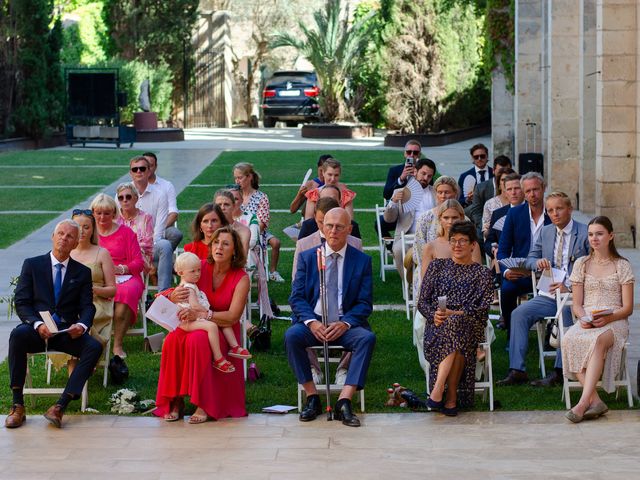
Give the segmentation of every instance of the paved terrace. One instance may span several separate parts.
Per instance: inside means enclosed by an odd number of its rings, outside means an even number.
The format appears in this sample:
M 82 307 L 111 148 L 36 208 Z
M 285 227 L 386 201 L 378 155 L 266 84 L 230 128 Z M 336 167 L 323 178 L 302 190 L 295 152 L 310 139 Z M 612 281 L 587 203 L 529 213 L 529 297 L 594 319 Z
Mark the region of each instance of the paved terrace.
M 353 429 L 319 419 L 309 424 L 299 423 L 296 415 L 252 415 L 245 419 L 227 419 L 198 426 L 166 423 L 153 418 L 104 416 L 71 416 L 66 418 L 63 430 L 52 429 L 42 417 L 29 417 L 27 424 L 15 432 L 0 428 L 0 479 L 114 479 L 203 478 L 203 474 L 225 479 L 325 479 L 346 476 L 361 479 L 401 478 L 405 475 L 448 478 L 519 479 L 541 478 L 620 479 L 636 478 L 640 453 L 637 438 L 639 417 L 637 411 L 614 411 L 599 421 L 570 426 L 561 412 L 473 412 L 451 420 L 437 414 L 363 414 L 363 428 Z M 180 192 L 221 152 L 229 150 L 384 149 L 382 137 L 338 141 L 301 139 L 298 129 L 198 129 L 186 131 L 186 142 L 135 145 L 136 149 L 159 151 L 159 174 L 172 180 Z M 24 258 L 49 250 L 53 225 L 71 215 L 71 208 L 26 238 L 0 252 L 0 296 L 7 295 L 9 278 L 18 274 Z M 440 172 L 456 176 L 468 167 L 468 148 L 479 141 L 491 144 L 487 136 L 443 147 L 423 149 L 427 156 L 436 159 Z M 640 329 L 636 312 L 631 320 L 631 343 L 629 363 L 633 379 L 640 354 Z M 6 358 L 7 338 L 17 319 L 7 320 L 4 305 L 0 305 L 0 359 Z M 639 275 L 640 251 L 627 249 L 621 253 L 631 259 Z M 128 179 L 126 170 L 122 178 L 105 189 L 112 194 L 118 182 Z M 88 199 L 77 207 L 88 206 Z

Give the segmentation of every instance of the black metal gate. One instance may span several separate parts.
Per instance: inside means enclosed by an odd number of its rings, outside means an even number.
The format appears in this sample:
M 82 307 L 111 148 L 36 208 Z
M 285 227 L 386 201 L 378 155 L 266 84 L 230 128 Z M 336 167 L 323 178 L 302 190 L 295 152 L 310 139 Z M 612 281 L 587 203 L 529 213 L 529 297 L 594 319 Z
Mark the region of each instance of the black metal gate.
M 193 74 L 190 79 L 188 92 L 185 128 L 212 127 L 219 127 L 224 126 L 225 119 L 224 100 L 224 54 L 220 51 L 212 49 L 196 53 L 196 62 Z

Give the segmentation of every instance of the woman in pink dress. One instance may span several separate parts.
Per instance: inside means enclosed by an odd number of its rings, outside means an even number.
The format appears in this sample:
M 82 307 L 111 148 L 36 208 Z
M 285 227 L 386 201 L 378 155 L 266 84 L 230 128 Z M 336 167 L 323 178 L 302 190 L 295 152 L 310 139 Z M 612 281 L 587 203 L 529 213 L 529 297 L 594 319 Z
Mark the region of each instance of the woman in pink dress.
M 195 217 L 191 227 L 192 231 L 192 242 L 184 245 L 184 251 L 193 253 L 198 256 L 201 260 L 206 260 L 209 255 L 211 242 L 215 231 L 219 228 L 229 224 L 223 212 L 219 207 L 212 203 L 206 203 L 200 208 Z
M 120 208 L 119 214 L 116 220 L 118 224 L 125 225 L 133 230 L 136 235 L 144 261 L 144 269 L 145 273 L 155 273 L 155 268 L 153 264 L 153 239 L 154 225 L 153 218 L 135 206 L 138 200 L 138 194 L 133 184 L 128 182 L 119 184 L 116 190 L 117 197 Z
M 184 396 L 190 396 L 190 402 L 198 407 L 188 422 L 194 424 L 203 423 L 210 419 L 246 416 L 244 376 L 241 359 L 230 358 L 235 367 L 235 373 L 224 373 L 214 370 L 211 350 L 206 332 L 198 330 L 189 332 L 178 328 L 167 335 L 163 345 L 156 403 L 155 415 L 161 416 L 167 421 L 176 421 L 183 416 Z M 237 338 L 240 338 L 240 318 L 245 308 L 249 287 L 249 279 L 243 268 L 246 262 L 239 236 L 231 226 L 219 228 L 213 235 L 209 258 L 202 261 L 202 272 L 197 285 L 209 301 L 211 308 L 206 318 L 222 327 L 232 326 Z M 188 295 L 187 288 L 178 287 L 171 292 L 164 292 L 175 303 L 183 302 Z M 180 321 L 191 321 L 196 319 L 197 313 L 188 309 L 182 309 L 179 313 Z M 220 345 L 223 352 L 229 349 L 224 336 L 220 334 Z
M 90 206 L 95 219 L 99 238 L 99 245 L 109 251 L 115 266 L 116 282 L 116 290 L 114 310 L 114 333 L 113 354 L 126 359 L 126 354 L 123 349 L 123 338 L 130 326 L 136 322 L 138 303 L 144 290 L 141 274 L 144 266 L 144 262 L 136 235 L 129 227 L 116 223 L 117 207 L 115 200 L 106 194 L 101 193 L 96 196 Z

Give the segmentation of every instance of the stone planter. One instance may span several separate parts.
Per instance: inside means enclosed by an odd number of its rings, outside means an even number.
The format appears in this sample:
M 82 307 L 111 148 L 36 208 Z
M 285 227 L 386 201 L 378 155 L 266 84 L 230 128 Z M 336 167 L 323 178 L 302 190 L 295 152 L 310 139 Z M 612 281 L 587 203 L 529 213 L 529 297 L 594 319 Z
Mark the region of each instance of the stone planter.
M 363 124 L 344 125 L 338 124 L 306 124 L 302 126 L 301 135 L 304 138 L 324 138 L 328 139 L 337 138 L 346 139 L 370 137 L 373 136 L 373 129 L 372 125 L 363 123 Z
M 73 136 L 79 138 L 98 138 L 100 135 L 100 126 L 73 126 Z
M 134 112 L 134 126 L 136 130 L 152 130 L 157 129 L 158 120 L 157 119 L 157 112 Z
M 491 134 L 491 128 L 488 124 L 484 126 L 476 126 L 463 129 L 453 130 L 438 133 L 416 134 L 389 134 L 385 136 L 384 145 L 390 147 L 404 147 L 406 142 L 413 139 L 419 141 L 422 146 L 441 146 Z

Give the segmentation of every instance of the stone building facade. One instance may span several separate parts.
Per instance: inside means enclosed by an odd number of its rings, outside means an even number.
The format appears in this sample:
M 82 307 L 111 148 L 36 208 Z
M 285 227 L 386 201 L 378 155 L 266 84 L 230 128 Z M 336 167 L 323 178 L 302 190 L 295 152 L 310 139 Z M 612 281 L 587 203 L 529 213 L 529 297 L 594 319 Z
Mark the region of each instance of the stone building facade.
M 494 96 L 494 106 L 501 101 L 513 106 L 512 128 L 505 128 L 505 107 L 496 118 L 500 128 L 494 128 L 493 145 L 502 145 L 500 153 L 509 152 L 509 142 L 514 159 L 526 150 L 527 124 L 533 124 L 538 141 L 535 150 L 544 154 L 544 173 L 551 189 L 565 191 L 582 212 L 609 216 L 613 221 L 618 243 L 624 246 L 633 246 L 635 227 L 640 224 L 640 215 L 636 206 L 640 201 L 640 44 L 640 2 L 636 0 L 517 0 L 515 11 L 516 68 L 515 75 L 515 91 L 512 99 L 498 89 Z

